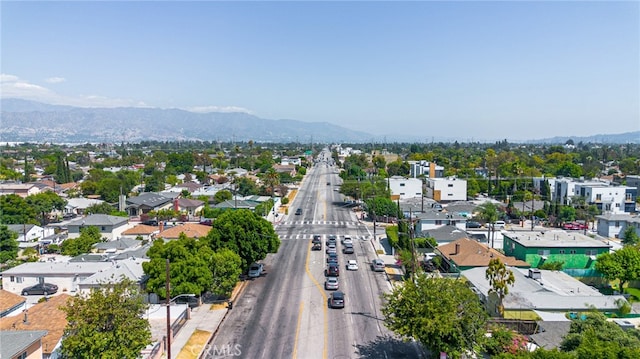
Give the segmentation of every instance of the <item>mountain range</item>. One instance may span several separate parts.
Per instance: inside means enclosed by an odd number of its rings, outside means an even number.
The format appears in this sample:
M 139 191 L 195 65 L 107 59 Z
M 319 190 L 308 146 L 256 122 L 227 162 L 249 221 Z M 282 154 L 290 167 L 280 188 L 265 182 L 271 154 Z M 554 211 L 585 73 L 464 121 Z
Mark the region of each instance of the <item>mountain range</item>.
M 247 113 L 237 112 L 220 112 L 198 113 L 177 109 L 139 108 L 130 107 L 122 108 L 89 108 L 47 104 L 23 99 L 7 98 L 0 100 L 0 138 L 2 142 L 69 143 L 113 143 L 151 141 L 246 141 L 283 143 L 288 142 L 311 142 L 330 143 L 335 142 L 360 143 L 373 141 L 380 142 L 378 137 L 365 132 L 352 130 L 326 122 L 307 122 L 285 119 L 274 120 L 261 118 Z M 602 134 L 584 137 L 564 136 L 526 141 L 526 143 L 564 144 L 569 140 L 576 142 L 622 144 L 629 143 L 640 144 L 640 131 L 619 134 Z M 385 136 L 385 142 L 424 142 L 424 137 L 418 138 L 411 134 L 400 136 Z M 452 142 L 456 139 L 433 139 L 439 142 Z

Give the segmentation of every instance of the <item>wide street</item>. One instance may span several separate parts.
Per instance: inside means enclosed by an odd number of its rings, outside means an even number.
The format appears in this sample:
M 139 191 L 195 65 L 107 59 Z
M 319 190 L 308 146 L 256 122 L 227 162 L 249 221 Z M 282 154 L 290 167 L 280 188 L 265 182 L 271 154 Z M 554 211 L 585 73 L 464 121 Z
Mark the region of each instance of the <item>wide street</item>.
M 207 358 L 237 357 L 248 358 L 415 358 L 419 356 L 414 344 L 398 341 L 383 324 L 381 310 L 381 294 L 391 288 L 384 272 L 373 272 L 370 268 L 370 261 L 377 256 L 370 241 L 371 235 L 365 226 L 359 223 L 353 211 L 345 206 L 342 196 L 337 191 L 340 181 L 337 168 L 330 165 L 329 151 L 321 153 L 319 162 L 310 168 L 287 215 L 274 226 L 282 242 L 279 252 L 266 257 L 264 274 L 250 282 L 221 326 L 212 344 L 216 348 L 237 348 L 241 350 L 225 353 L 219 350 Z M 324 289 L 325 250 L 327 235 L 336 235 L 338 239 L 338 254 L 340 267 L 339 286 L 345 294 L 345 309 L 329 309 L 327 303 L 331 292 Z M 343 254 L 340 240 L 346 235 L 353 237 L 355 254 Z M 312 235 L 322 235 L 323 251 L 311 251 Z M 356 271 L 346 271 L 346 264 L 348 259 L 356 259 L 360 268 Z M 294 214 L 299 207 L 302 214 Z

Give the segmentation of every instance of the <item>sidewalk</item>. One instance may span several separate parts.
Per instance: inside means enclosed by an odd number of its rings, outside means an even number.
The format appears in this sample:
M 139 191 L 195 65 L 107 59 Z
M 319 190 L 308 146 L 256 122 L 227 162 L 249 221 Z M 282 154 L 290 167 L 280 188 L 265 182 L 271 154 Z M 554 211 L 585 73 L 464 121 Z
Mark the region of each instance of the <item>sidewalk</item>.
M 171 345 L 171 359 L 198 359 L 204 351 L 212 338 L 216 333 L 220 325 L 225 318 L 228 312 L 227 303 L 217 304 L 211 304 L 206 303 L 192 310 L 191 317 L 172 340 Z M 230 300 L 235 301 L 247 285 L 246 280 L 238 283 L 231 296 Z

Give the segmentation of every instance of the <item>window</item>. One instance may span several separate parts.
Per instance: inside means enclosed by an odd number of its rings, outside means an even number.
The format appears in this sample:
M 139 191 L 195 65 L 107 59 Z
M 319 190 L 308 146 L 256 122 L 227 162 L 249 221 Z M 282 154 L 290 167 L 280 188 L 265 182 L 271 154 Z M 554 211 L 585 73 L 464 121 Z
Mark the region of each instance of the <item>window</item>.
M 10 282 L 15 282 L 15 277 L 14 276 L 10 276 Z
M 615 222 L 615 227 L 620 227 L 620 222 L 618 221 Z
M 633 200 L 632 197 L 631 193 L 626 193 L 625 196 L 625 201 L 629 202 Z
M 550 254 L 550 250 L 546 249 L 548 250 L 538 250 L 538 255 L 545 256 L 543 255 L 548 255 Z
M 406 194 L 403 192 L 400 193 L 401 197 L 402 196 Z
M 564 249 L 560 249 L 562 250 L 559 250 L 559 254 L 565 254 L 565 250 Z
M 453 184 L 448 184 L 448 187 L 451 187 L 449 188 L 453 187 Z
M 15 358 L 20 359 L 26 359 L 27 357 L 27 353 L 26 351 L 24 352 Z
M 400 183 L 400 187 L 404 187 L 405 185 L 405 183 Z
M 435 223 L 437 225 L 441 225 L 442 224 L 442 220 L 436 220 Z
M 601 201 L 602 199 L 602 194 L 596 194 L 596 201 Z
M 21 277 L 16 277 L 16 283 L 23 283 L 23 278 Z
M 570 254 L 576 254 L 577 253 L 575 249 L 571 249 L 573 250 L 570 250 Z
M 447 196 L 454 196 L 452 195 L 454 194 L 451 193 L 447 194 Z
M 588 256 L 593 256 L 597 255 L 597 250 L 593 249 L 589 249 L 591 250 L 586 250 L 585 254 Z
M 105 226 L 101 226 L 101 232 L 105 232 L 106 231 L 106 227 Z

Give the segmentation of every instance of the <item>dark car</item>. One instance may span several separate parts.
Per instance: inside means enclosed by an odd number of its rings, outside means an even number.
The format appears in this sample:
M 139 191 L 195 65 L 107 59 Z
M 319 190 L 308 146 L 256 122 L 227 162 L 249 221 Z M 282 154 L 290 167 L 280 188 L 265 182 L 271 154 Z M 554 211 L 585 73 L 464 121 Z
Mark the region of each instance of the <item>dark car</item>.
M 21 291 L 23 296 L 30 295 L 46 295 L 55 294 L 58 290 L 58 286 L 54 284 L 46 283 L 41 283 L 30 287 L 25 288 Z
M 337 245 L 337 241 L 335 237 L 328 237 L 327 242 L 326 240 L 326 244 L 327 246 L 332 245 Z
M 343 292 L 339 291 L 334 291 L 331 295 L 329 299 L 329 304 L 330 308 L 344 308 L 345 302 L 345 297 Z
M 327 257 L 327 263 L 338 263 L 338 258 L 337 253 L 329 253 Z
M 295 212 L 295 215 L 301 215 L 302 213 L 302 209 L 298 208 Z
M 325 271 L 325 276 L 331 276 L 338 277 L 339 275 L 339 268 L 337 264 L 331 263 L 331 265 L 330 263 Z
M 479 222 L 473 221 L 470 221 L 466 222 L 466 228 L 481 228 L 482 226 L 483 225 Z

